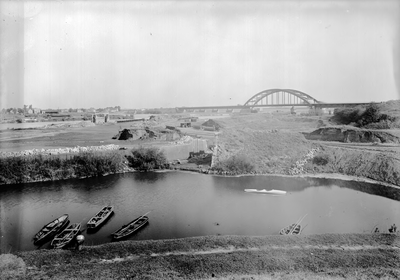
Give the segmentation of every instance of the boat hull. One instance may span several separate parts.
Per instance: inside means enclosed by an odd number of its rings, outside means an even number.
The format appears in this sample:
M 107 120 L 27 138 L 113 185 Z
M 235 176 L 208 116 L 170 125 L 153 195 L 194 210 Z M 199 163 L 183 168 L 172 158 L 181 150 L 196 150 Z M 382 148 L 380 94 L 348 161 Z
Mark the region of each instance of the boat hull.
M 51 222 L 42 227 L 42 229 L 37 233 L 35 235 L 33 239 L 33 242 L 35 245 L 43 243 L 50 240 L 58 233 L 66 227 L 69 223 L 69 218 L 68 214 L 64 214 Z
M 123 226 L 118 230 L 116 232 L 112 233 L 112 236 L 114 240 L 118 240 L 122 239 L 131 235 L 148 224 L 148 218 L 147 216 L 143 216 L 138 218 L 137 218 L 128 224 Z
M 286 194 L 287 193 L 286 191 L 278 190 L 273 190 L 275 189 L 270 190 L 262 189 L 263 190 L 253 189 L 246 189 L 243 191 L 251 193 L 265 194 L 282 195 Z
M 94 230 L 99 227 L 110 218 L 113 213 L 113 206 L 105 206 L 94 216 L 88 221 L 87 226 L 88 230 Z
M 52 248 L 57 249 L 65 248 L 65 247 L 73 242 L 76 236 L 80 233 L 81 225 L 77 223 L 70 225 L 60 233 L 52 240 L 51 245 Z
M 298 223 L 297 225 L 293 224 L 281 229 L 280 234 L 283 235 L 299 235 L 301 232 L 301 227 Z

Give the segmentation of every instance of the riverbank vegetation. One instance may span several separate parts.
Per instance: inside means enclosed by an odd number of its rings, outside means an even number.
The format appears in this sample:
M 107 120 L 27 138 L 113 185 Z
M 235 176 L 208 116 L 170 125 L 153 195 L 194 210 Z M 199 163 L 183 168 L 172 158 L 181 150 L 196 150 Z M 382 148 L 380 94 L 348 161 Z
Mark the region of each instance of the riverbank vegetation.
M 56 156 L 44 156 L 40 155 L 0 158 L 0 170 L 3 170 L 0 174 L 0 184 L 13 184 L 33 182 L 60 180 L 74 178 L 80 178 L 100 176 L 119 172 L 123 167 L 123 157 L 117 152 L 95 153 L 87 153 L 83 152 L 78 154 L 64 157 Z
M 167 162 L 165 154 L 157 148 L 151 147 L 141 147 L 132 149 L 131 154 L 126 156 L 129 166 L 139 171 L 148 171 L 158 169 L 162 169 L 167 166 Z
M 224 172 L 225 173 L 233 175 L 248 174 L 255 172 L 255 165 L 251 162 L 249 158 L 244 155 L 234 155 L 228 158 L 217 162 L 213 169 L 220 173 Z

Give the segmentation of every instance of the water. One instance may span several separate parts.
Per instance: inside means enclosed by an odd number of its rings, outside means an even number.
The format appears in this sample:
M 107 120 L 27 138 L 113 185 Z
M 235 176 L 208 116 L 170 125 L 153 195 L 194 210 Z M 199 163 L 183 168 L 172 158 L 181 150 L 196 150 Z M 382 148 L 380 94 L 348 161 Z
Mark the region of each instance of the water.
M 75 124 L 83 122 L 84 121 L 81 120 L 77 121 L 62 121 L 42 122 L 34 122 L 14 123 L 0 123 L 0 130 L 15 129 L 20 129 L 35 128 L 53 125 Z M 90 121 L 85 121 L 88 122 Z
M 115 205 L 115 215 L 95 233 L 90 234 L 85 231 L 85 245 L 93 245 L 111 242 L 110 234 L 128 222 L 149 211 L 149 225 L 127 239 L 136 240 L 162 239 L 210 235 L 251 235 L 256 236 L 278 234 L 280 229 L 296 221 L 307 214 L 302 223 L 304 227 L 303 234 L 324 233 L 357 233 L 370 232 L 377 225 L 383 232 L 393 223 L 400 225 L 400 191 L 371 184 L 336 180 L 292 178 L 267 176 L 224 177 L 178 172 L 162 172 L 160 173 L 130 173 L 97 178 L 4 186 L 0 187 L 0 205 L 1 253 L 36 249 L 32 242 L 32 237 L 45 224 L 65 213 L 69 214 L 71 223 L 80 222 L 85 227 L 87 221 L 105 205 L 110 204 Z M 281 196 L 262 195 L 243 192 L 246 188 L 286 190 L 288 194 Z M 48 242 L 40 248 L 50 248 Z

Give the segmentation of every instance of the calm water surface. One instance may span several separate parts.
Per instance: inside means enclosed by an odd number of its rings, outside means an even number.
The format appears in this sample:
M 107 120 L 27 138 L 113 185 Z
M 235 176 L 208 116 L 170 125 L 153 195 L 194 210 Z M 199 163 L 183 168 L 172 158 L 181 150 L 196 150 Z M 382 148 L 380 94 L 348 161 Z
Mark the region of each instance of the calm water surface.
M 71 223 L 80 222 L 84 228 L 87 221 L 105 205 L 112 204 L 115 208 L 115 215 L 95 233 L 90 234 L 84 231 L 86 245 L 93 245 L 111 242 L 110 234 L 124 224 L 149 211 L 149 225 L 130 237 L 131 240 L 162 239 L 209 235 L 265 235 L 278 234 L 281 228 L 295 222 L 301 217 L 308 214 L 301 224 L 305 227 L 302 234 L 323 233 L 357 233 L 370 232 L 377 225 L 383 232 L 393 223 L 400 225 L 400 191 L 371 184 L 336 180 L 293 178 L 267 176 L 223 177 L 179 172 L 165 172 L 161 173 L 130 173 L 97 178 L 17 185 L 0 186 L 0 210 L 1 252 L 37 249 L 32 242 L 32 237 L 45 224 L 65 213 L 69 214 Z M 262 195 L 243 192 L 246 188 L 287 190 L 288 194 L 281 196 Z M 41 248 L 48 248 L 50 243 L 46 243 Z
M 71 124 L 85 122 L 83 121 L 56 121 L 54 122 L 34 122 L 14 123 L 0 123 L 0 130 L 12 129 L 12 128 L 16 129 L 29 128 L 35 128 L 40 127 L 49 126 L 53 124 L 60 124 L 58 125 L 67 124 Z M 91 122 L 89 121 L 84 121 L 87 122 Z

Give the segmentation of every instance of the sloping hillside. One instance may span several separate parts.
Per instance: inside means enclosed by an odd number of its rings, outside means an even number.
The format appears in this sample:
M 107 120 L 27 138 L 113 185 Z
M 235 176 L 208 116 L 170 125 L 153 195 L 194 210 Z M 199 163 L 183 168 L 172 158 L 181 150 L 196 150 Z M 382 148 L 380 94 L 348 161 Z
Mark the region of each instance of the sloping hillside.
M 223 160 L 235 155 L 242 155 L 246 157 L 255 165 L 256 173 L 263 174 L 272 174 L 336 173 L 367 178 L 400 186 L 400 156 L 398 144 L 398 137 L 383 132 L 375 138 L 371 136 L 372 141 L 383 139 L 391 140 L 393 146 L 360 143 L 355 143 L 338 145 L 333 142 L 315 141 L 307 140 L 301 132 L 307 131 L 309 132 L 317 129 L 319 118 L 281 115 L 276 116 L 265 114 L 252 114 L 232 117 L 218 120 L 224 127 L 219 137 L 219 149 L 218 160 Z M 348 139 L 353 139 L 349 135 Z M 379 140 L 383 142 L 387 140 Z

